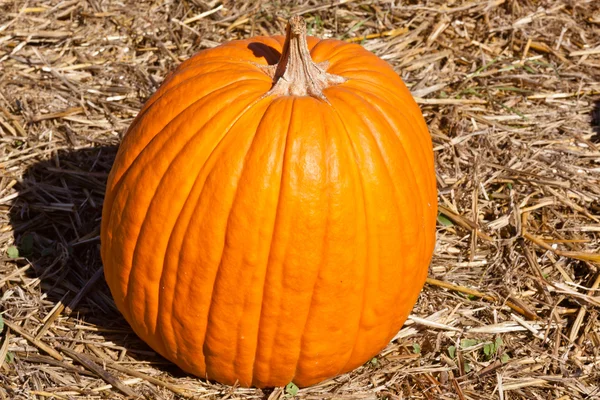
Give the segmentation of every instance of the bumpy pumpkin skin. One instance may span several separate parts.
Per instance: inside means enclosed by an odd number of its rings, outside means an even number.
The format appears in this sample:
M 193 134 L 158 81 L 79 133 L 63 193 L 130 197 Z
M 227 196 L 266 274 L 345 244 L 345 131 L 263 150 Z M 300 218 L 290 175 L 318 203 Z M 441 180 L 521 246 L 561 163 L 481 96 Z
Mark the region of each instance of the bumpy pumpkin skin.
M 345 77 L 346 82 L 323 90 L 326 100 L 308 96 L 265 96 L 274 82 L 259 66 L 277 63 L 285 37 L 259 37 L 205 50 L 180 65 L 147 102 L 123 139 L 108 181 L 102 219 L 101 250 L 107 281 L 117 306 L 137 334 L 155 350 L 191 374 L 229 384 L 260 387 L 281 386 L 293 381 L 301 388 L 354 369 L 378 353 L 401 328 L 423 287 L 434 246 L 437 199 L 431 140 L 421 112 L 398 75 L 386 63 L 358 45 L 308 37 L 313 62 L 329 61 L 327 72 Z

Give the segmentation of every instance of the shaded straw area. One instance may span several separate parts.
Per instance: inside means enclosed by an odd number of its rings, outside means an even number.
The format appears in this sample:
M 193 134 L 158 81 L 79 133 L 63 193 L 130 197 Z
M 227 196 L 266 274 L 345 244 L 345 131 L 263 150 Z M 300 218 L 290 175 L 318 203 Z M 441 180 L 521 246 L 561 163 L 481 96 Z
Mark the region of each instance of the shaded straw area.
M 187 376 L 153 352 L 134 335 L 115 308 L 103 278 L 99 253 L 99 224 L 105 184 L 120 138 L 149 95 L 155 91 L 170 70 L 199 50 L 215 46 L 227 40 L 282 33 L 289 15 L 303 14 L 312 34 L 359 43 L 389 62 L 403 78 L 421 106 L 430 128 L 436 157 L 440 210 L 437 246 L 428 281 L 409 321 L 384 351 L 358 370 L 296 393 L 296 399 L 600 399 L 600 4 L 597 0 L 371 1 L 222 2 L 218 1 L 5 1 L 0 1 L 0 306 L 4 327 L 0 337 L 0 399 L 123 399 L 128 398 L 281 399 L 294 397 L 294 389 L 263 390 L 232 388 Z

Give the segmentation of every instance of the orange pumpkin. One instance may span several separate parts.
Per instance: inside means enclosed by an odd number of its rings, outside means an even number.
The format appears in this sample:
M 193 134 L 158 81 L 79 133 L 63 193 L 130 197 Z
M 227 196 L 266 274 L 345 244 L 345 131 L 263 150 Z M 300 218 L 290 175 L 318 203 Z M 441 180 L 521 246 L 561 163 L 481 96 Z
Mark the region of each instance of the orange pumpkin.
M 145 105 L 125 135 L 108 181 L 102 219 L 101 248 L 106 278 L 116 304 L 136 333 L 159 353 L 191 374 L 228 384 L 263 387 L 284 385 L 292 381 L 302 388 L 356 368 L 377 354 L 402 327 L 423 286 L 434 246 L 437 199 L 431 139 L 420 110 L 400 78 L 388 64 L 357 44 L 308 37 L 301 17 L 291 18 L 286 37 L 261 37 L 231 42 L 199 53 L 179 66 Z

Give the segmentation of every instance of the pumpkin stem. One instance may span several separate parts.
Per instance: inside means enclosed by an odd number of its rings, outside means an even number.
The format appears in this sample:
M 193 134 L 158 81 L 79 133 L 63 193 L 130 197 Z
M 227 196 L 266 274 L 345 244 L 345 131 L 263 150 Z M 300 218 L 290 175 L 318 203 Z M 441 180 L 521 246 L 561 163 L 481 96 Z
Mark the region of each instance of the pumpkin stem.
M 272 88 L 268 94 L 304 96 L 311 96 L 328 101 L 323 94 L 323 90 L 328 87 L 340 84 L 346 81 L 344 77 L 327 73 L 328 62 L 317 64 L 312 60 L 308 47 L 306 36 L 306 25 L 304 19 L 299 16 L 292 16 L 289 21 L 286 28 L 286 36 L 280 60 L 275 69 Z

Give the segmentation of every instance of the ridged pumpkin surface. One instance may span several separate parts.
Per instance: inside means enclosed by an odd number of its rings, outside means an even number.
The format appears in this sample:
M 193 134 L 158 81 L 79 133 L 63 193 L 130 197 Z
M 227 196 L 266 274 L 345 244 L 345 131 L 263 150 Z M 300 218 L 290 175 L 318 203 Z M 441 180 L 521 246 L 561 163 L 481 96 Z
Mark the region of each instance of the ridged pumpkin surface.
M 123 139 L 108 181 L 102 220 L 102 257 L 107 281 L 117 306 L 137 334 L 154 349 L 189 373 L 228 384 L 238 382 L 243 386 L 282 386 L 292 381 L 304 387 L 358 367 L 379 352 L 400 329 L 412 308 L 425 281 L 434 245 L 437 196 L 431 140 L 420 110 L 391 66 L 360 46 L 335 40 L 307 39 L 313 61 L 329 61 L 327 72 L 347 78 L 344 83 L 324 89 L 325 100 L 309 96 L 266 95 L 274 81 L 258 66 L 277 63 L 285 37 L 259 37 L 205 50 L 180 65 L 147 102 Z

